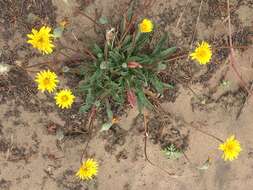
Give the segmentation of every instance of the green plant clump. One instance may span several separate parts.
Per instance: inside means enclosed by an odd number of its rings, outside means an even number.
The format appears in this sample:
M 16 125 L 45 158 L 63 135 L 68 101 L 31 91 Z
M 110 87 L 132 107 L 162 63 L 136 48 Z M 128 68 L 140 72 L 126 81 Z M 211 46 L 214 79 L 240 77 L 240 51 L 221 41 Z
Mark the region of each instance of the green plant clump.
M 174 144 L 171 144 L 171 145 L 164 149 L 163 151 L 165 155 L 168 159 L 178 159 L 182 154 L 182 152 L 175 147 Z
M 105 43 L 101 45 L 95 44 L 94 45 L 90 52 L 93 54 L 93 58 L 91 62 L 85 64 L 82 69 L 83 82 L 81 83 L 80 88 L 81 93 L 84 94 L 85 100 L 84 104 L 81 108 L 81 111 L 86 112 L 90 110 L 93 106 L 106 108 L 109 121 L 113 116 L 111 109 L 111 104 L 122 106 L 126 103 L 128 103 L 132 106 L 138 105 L 140 113 L 144 107 L 152 109 L 152 104 L 147 97 L 145 91 L 147 89 L 152 89 L 152 90 L 162 94 L 165 88 L 172 88 L 171 85 L 163 83 L 158 77 L 158 72 L 166 68 L 165 59 L 177 49 L 175 47 L 165 48 L 165 44 L 168 37 L 167 33 L 163 35 L 158 43 L 152 48 L 151 43 L 152 32 L 146 33 L 142 33 L 134 22 L 134 18 L 131 10 L 123 17 L 118 30 L 113 28 L 106 31 L 106 36 Z

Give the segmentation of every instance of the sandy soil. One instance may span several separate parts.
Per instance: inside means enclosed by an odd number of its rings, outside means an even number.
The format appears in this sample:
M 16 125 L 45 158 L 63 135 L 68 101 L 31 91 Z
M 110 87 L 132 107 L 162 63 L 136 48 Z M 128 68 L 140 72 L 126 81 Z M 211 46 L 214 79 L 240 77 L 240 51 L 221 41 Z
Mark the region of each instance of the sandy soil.
M 176 86 L 176 90 L 166 93 L 161 106 L 170 116 L 149 114 L 149 121 L 150 134 L 147 151 L 150 159 L 160 167 L 175 174 L 170 175 L 146 162 L 143 151 L 143 131 L 142 120 L 135 109 L 126 111 L 118 126 L 114 126 L 110 131 L 103 133 L 98 132 L 99 125 L 95 128 L 88 150 L 88 154 L 95 157 L 99 162 L 99 175 L 91 182 L 79 182 L 74 175 L 79 166 L 80 157 L 88 137 L 84 128 L 84 116 L 77 111 L 81 100 L 77 101 L 71 110 L 63 111 L 58 110 L 54 104 L 52 97 L 37 92 L 36 87 L 32 80 L 35 70 L 31 70 L 29 74 L 14 65 L 32 65 L 36 63 L 54 59 L 53 55 L 43 57 L 25 43 L 25 36 L 31 30 L 30 21 L 34 27 L 44 23 L 55 26 L 64 18 L 68 18 L 71 28 L 63 37 L 63 41 L 73 46 L 78 46 L 73 39 L 73 35 L 87 44 L 97 38 L 91 22 L 80 15 L 72 16 L 77 7 L 93 15 L 96 8 L 107 16 L 117 12 L 124 4 L 123 0 L 118 3 L 112 0 L 86 0 L 80 1 L 47 0 L 42 1 L 0 1 L 0 63 L 11 64 L 12 68 L 7 76 L 0 76 L 0 190 L 135 190 L 139 189 L 180 190 L 251 190 L 253 186 L 253 135 L 252 126 L 253 100 L 241 86 L 240 82 L 229 65 L 227 49 L 215 49 L 215 53 L 212 63 L 207 66 L 201 66 L 186 60 L 173 61 L 167 71 L 187 83 L 202 99 L 197 99 L 188 88 L 172 80 Z M 157 23 L 157 36 L 164 31 L 168 31 L 170 35 L 168 45 L 176 45 L 184 52 L 190 48 L 200 5 L 200 0 L 191 0 L 186 7 L 186 0 L 157 0 L 149 10 L 143 11 L 141 16 L 149 17 Z M 236 66 L 243 78 L 251 89 L 253 78 L 253 4 L 251 0 L 231 1 L 233 40 L 236 47 Z M 227 47 L 226 2 L 213 0 L 203 4 L 193 45 L 200 40 L 208 40 L 216 47 Z M 217 148 L 219 143 L 212 138 L 190 127 L 192 125 L 197 126 L 201 129 L 220 138 L 224 139 L 233 133 L 240 140 L 243 150 L 238 160 L 230 163 L 221 160 L 221 153 Z M 160 150 L 168 142 L 185 146 L 185 155 L 176 160 L 168 160 Z M 75 87 L 78 82 L 69 77 L 62 77 L 63 86 Z M 161 126 L 160 119 L 165 121 L 166 134 L 161 137 L 156 133 Z M 198 170 L 208 158 L 212 158 L 208 170 Z M 52 66 L 57 69 L 61 66 L 56 64 Z M 176 136 L 172 131 L 177 130 Z

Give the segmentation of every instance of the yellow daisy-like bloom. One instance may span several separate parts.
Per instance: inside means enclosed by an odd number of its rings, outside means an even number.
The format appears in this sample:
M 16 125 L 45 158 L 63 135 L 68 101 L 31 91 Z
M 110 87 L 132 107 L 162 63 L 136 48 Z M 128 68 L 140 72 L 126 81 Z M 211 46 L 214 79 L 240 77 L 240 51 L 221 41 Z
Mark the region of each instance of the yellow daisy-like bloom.
M 227 139 L 224 143 L 219 145 L 219 150 L 222 150 L 223 151 L 223 155 L 222 157 L 225 161 L 229 160 L 230 161 L 234 161 L 232 160 L 237 159 L 238 156 L 242 149 L 241 148 L 240 144 L 238 140 L 236 140 L 234 135 L 231 136 L 231 137 Z
M 97 175 L 98 171 L 98 163 L 93 159 L 88 159 L 88 160 L 82 163 L 82 165 L 79 170 L 76 174 L 77 177 L 82 180 L 89 180 L 93 178 L 93 177 Z
M 139 25 L 139 29 L 141 33 L 148 33 L 153 31 L 153 24 L 151 20 L 147 19 L 143 19 L 143 20 Z
M 38 73 L 37 74 L 35 79 L 35 83 L 36 81 L 38 85 L 38 90 L 41 90 L 42 92 L 47 91 L 50 93 L 52 93 L 56 88 L 59 81 L 58 82 L 57 75 L 55 73 L 48 70 L 43 70 L 45 71 L 42 71 Z
M 62 90 L 55 95 L 56 105 L 58 105 L 60 108 L 64 109 L 65 108 L 70 108 L 74 101 L 75 97 L 72 93 L 72 91 L 68 89 L 64 89 L 66 90 Z
M 52 53 L 54 47 L 55 47 L 52 42 L 53 34 L 50 33 L 52 29 L 49 27 L 43 26 L 38 32 L 36 29 L 32 29 L 32 33 L 27 35 L 27 37 L 31 39 L 27 40 L 27 43 L 31 44 L 33 47 L 37 49 L 44 54 L 48 54 Z
M 208 64 L 206 63 L 210 62 L 212 55 L 211 47 L 207 42 L 203 41 L 200 45 L 198 42 L 198 46 L 193 53 L 190 54 L 192 60 L 196 60 L 200 63 L 198 64 Z

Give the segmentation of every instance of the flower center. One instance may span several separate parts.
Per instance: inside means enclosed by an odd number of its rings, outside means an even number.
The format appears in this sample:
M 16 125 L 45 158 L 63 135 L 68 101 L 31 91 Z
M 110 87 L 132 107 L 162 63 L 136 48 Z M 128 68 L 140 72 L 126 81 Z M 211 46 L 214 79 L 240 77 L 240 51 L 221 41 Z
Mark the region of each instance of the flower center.
M 67 102 L 68 100 L 68 96 L 64 95 L 61 97 L 62 102 Z
M 87 166 L 83 166 L 82 168 L 83 172 L 87 172 L 88 171 L 88 167 Z
M 44 44 L 44 38 L 43 37 L 39 37 L 38 42 L 42 44 L 43 42 Z
M 207 56 L 207 54 L 205 50 L 200 50 L 198 53 L 199 57 L 203 58 Z
M 232 144 L 228 144 L 226 148 L 228 152 L 229 152 L 233 151 L 234 147 Z
M 141 27 L 143 31 L 149 30 L 148 29 L 148 25 L 145 23 L 143 23 Z
M 43 81 L 44 85 L 46 86 L 50 84 L 50 78 L 46 77 Z

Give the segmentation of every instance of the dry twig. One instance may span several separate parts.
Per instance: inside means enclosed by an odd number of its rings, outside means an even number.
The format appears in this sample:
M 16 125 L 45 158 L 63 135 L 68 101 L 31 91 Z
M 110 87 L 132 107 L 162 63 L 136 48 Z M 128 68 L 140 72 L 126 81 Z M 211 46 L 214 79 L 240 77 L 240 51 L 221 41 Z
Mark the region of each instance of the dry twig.
M 187 8 L 189 3 L 190 3 L 191 0 L 187 0 L 187 2 L 183 10 L 178 19 L 176 26 L 177 29 L 179 25 L 179 23 L 180 23 L 185 12 Z
M 150 164 L 155 167 L 156 167 L 164 172 L 170 176 L 170 177 L 175 178 L 180 177 L 178 176 L 174 173 L 169 172 L 161 167 L 155 164 L 148 158 L 147 149 L 147 145 L 148 131 L 147 118 L 147 114 L 145 110 L 143 114 L 144 122 L 144 134 L 145 132 L 144 137 L 144 154 L 145 158 L 148 162 Z
M 190 46 L 190 50 L 191 49 L 194 41 L 197 29 L 197 28 L 199 21 L 202 8 L 203 2 L 203 0 L 201 0 L 200 7 L 199 5 L 198 15 L 195 27 L 193 34 L 192 39 Z

